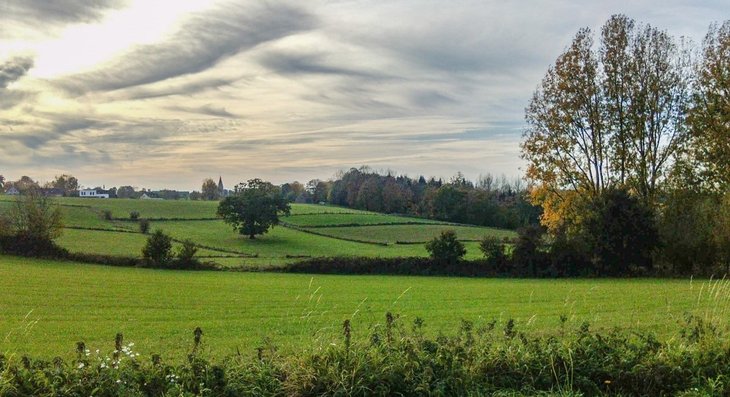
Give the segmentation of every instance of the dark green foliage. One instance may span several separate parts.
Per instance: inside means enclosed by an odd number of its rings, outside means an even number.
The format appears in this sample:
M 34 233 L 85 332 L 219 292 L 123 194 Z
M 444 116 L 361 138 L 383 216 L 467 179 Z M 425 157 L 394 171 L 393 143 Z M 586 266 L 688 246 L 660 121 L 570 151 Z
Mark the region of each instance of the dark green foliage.
M 447 230 L 440 233 L 440 236 L 436 237 L 425 245 L 426 249 L 429 253 L 432 259 L 442 264 L 449 265 L 453 265 L 459 262 L 466 253 L 466 250 L 463 243 L 457 240 L 456 232 L 452 230 Z
M 531 225 L 518 230 L 518 237 L 512 253 L 512 259 L 519 273 L 530 276 L 537 276 L 540 270 L 547 267 L 547 257 L 543 248 L 544 244 L 542 239 L 545 230 L 538 226 Z
M 267 182 L 257 179 L 251 179 L 247 183 L 238 185 L 234 194 L 221 201 L 216 213 L 241 234 L 248 235 L 250 239 L 254 239 L 256 235 L 262 235 L 279 222 L 278 213 L 289 214 L 290 206 L 281 195 L 278 188 Z
M 198 327 L 193 334 L 191 352 L 184 362 L 171 364 L 154 354 L 150 359 L 138 357 L 131 344 L 124 344 L 121 334 L 117 335 L 114 354 L 94 353 L 82 342 L 77 343 L 77 357 L 68 361 L 58 358 L 49 361 L 22 356 L 0 357 L 0 396 L 43 395 L 155 396 L 170 395 L 253 396 L 309 396 L 472 395 L 537 396 L 723 396 L 730 391 L 723 379 L 730 377 L 730 346 L 725 335 L 717 327 L 698 316 L 687 315 L 675 336 L 663 343 L 650 333 L 593 331 L 587 323 L 573 325 L 563 318 L 558 332 L 534 335 L 523 332 L 519 323 L 511 319 L 499 325 L 495 320 L 482 325 L 463 320 L 457 331 L 432 337 L 427 333 L 422 318 L 406 324 L 396 315 L 388 313 L 382 325 L 369 327 L 348 320 L 344 321 L 342 336 L 332 342 L 282 355 L 269 341 L 253 352 L 239 354 L 214 362 L 203 357 L 199 347 L 205 334 Z
M 198 250 L 194 243 L 190 240 L 184 240 L 176 256 L 176 267 L 182 269 L 196 268 L 199 264 L 199 261 L 195 257 Z
M 496 265 L 500 265 L 506 262 L 507 258 L 505 252 L 505 247 L 502 241 L 498 237 L 488 235 L 483 238 L 480 242 L 479 247 L 482 252 L 489 262 Z
M 113 220 L 113 215 L 111 211 L 109 210 L 103 210 L 102 213 L 102 218 L 105 220 L 109 221 Z
M 466 179 L 459 173 L 447 183 L 432 178 L 428 181 L 423 177 L 412 179 L 405 176 L 381 175 L 365 166 L 358 169 L 352 168 L 329 184 L 316 183 L 309 189 L 322 199 L 327 188 L 326 200 L 330 204 L 366 210 L 405 214 L 453 222 L 512 229 L 530 224 L 538 224 L 541 208 L 531 205 L 525 187 L 520 180 L 510 182 L 504 177 L 496 179 L 490 175 L 484 176 L 477 187 Z M 311 199 L 311 202 L 325 201 Z
M 659 239 L 655 216 L 650 207 L 624 190 L 614 189 L 605 192 L 595 200 L 588 214 L 583 226 L 586 240 L 593 253 L 597 257 L 595 267 L 599 274 L 610 275 L 623 275 L 628 274 L 632 268 L 642 268 L 649 271 L 652 267 L 652 255 L 659 244 Z
M 155 267 L 165 267 L 169 265 L 172 259 L 172 241 L 171 237 L 167 235 L 160 230 L 156 230 L 148 239 L 146 244 L 142 250 L 143 258 L 148 265 Z
M 139 222 L 139 229 L 141 233 L 146 234 L 149 232 L 150 225 L 150 221 L 147 219 L 141 219 Z
M 137 211 L 131 211 L 129 215 L 129 217 L 131 220 L 135 220 L 139 219 L 140 213 Z
M 691 274 L 695 271 L 700 271 L 704 268 L 711 268 L 716 261 L 717 253 L 713 238 L 714 230 L 713 225 L 719 211 L 718 204 L 714 198 L 708 195 L 681 190 L 677 190 L 668 194 L 664 203 L 662 212 L 659 218 L 658 227 L 661 238 L 661 257 L 673 274 Z

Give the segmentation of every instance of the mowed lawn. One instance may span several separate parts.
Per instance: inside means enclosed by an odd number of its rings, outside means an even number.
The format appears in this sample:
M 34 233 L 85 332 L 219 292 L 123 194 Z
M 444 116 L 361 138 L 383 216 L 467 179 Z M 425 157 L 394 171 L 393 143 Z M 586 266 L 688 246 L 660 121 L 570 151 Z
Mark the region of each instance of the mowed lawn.
M 462 319 L 474 321 L 477 327 L 495 319 L 501 328 L 510 317 L 516 320 L 517 329 L 532 332 L 557 332 L 561 315 L 568 316 L 568 327 L 578 327 L 584 320 L 599 328 L 633 327 L 655 331 L 664 339 L 678 329 L 676 325 L 686 311 L 726 321 L 728 304 L 727 283 L 683 280 L 531 280 L 375 276 L 321 276 L 256 273 L 171 271 L 97 266 L 0 256 L 0 352 L 6 354 L 27 354 L 49 358 L 57 355 L 71 357 L 76 341 L 85 341 L 91 349 L 111 350 L 115 333 L 123 332 L 126 341 L 135 342 L 135 350 L 143 354 L 159 353 L 179 361 L 190 348 L 193 328 L 203 328 L 206 354 L 219 357 L 240 351 L 248 355 L 268 337 L 283 350 L 299 347 L 307 348 L 338 341 L 342 320 L 352 319 L 354 337 L 367 337 L 369 327 L 382 322 L 387 311 L 401 316 L 401 322 L 410 323 L 418 316 L 424 319 L 429 333 L 454 332 Z

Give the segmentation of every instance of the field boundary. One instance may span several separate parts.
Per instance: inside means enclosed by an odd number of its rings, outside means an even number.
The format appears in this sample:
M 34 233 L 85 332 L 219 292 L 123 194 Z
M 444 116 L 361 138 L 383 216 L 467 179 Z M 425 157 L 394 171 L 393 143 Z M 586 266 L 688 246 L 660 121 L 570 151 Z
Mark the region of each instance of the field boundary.
M 383 246 L 387 246 L 390 245 L 386 242 L 379 242 L 363 240 L 354 239 L 343 237 L 339 237 L 326 234 L 312 230 L 299 226 L 280 221 L 279 224 L 280 225 L 287 228 L 305 233 L 338 240 L 367 244 Z
M 390 223 L 384 222 L 380 223 L 369 223 L 365 224 L 359 223 L 345 223 L 337 224 L 315 225 L 310 225 L 306 226 L 302 225 L 295 225 L 303 228 L 330 228 L 359 227 L 382 226 L 406 226 L 421 225 L 444 226 L 464 226 L 464 224 L 450 224 L 431 222 L 392 222 Z M 471 226 L 466 226 L 464 227 L 473 227 Z

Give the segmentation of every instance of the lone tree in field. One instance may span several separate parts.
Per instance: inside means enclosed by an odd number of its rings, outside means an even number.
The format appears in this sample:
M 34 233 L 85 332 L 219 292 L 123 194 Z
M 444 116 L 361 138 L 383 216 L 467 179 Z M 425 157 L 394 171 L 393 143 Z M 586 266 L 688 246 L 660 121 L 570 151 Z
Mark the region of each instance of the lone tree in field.
M 146 263 L 149 265 L 157 267 L 164 267 L 169 265 L 173 257 L 172 252 L 172 238 L 160 230 L 156 230 L 148 239 L 142 250 L 143 257 Z
M 270 183 L 257 179 L 252 179 L 236 186 L 234 194 L 225 198 L 220 203 L 216 213 L 242 235 L 248 235 L 250 239 L 255 239 L 255 235 L 265 234 L 270 228 L 279 223 L 279 213 L 289 214 L 290 206 L 281 195 L 279 189 Z

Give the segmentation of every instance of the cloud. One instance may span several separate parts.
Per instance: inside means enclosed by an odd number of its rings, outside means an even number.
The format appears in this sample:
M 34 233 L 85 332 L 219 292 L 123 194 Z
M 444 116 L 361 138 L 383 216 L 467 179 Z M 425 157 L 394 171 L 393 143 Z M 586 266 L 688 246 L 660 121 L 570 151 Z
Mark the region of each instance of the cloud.
M 228 111 L 227 111 L 225 107 L 218 107 L 211 104 L 207 104 L 205 105 L 196 107 L 174 106 L 167 107 L 169 109 L 175 111 L 198 114 L 216 117 L 229 118 L 236 118 L 240 117 Z
M 28 57 L 15 57 L 3 63 L 0 63 L 0 89 L 4 89 L 8 87 L 8 85 L 20 79 L 32 68 L 34 63 L 32 58 Z
M 109 65 L 92 72 L 70 77 L 60 84 L 67 89 L 80 94 L 90 91 L 109 91 L 144 85 L 162 81 L 175 77 L 201 72 L 215 65 L 222 60 L 266 42 L 284 37 L 300 31 L 313 28 L 315 24 L 314 17 L 297 7 L 277 2 L 248 6 L 235 3 L 228 3 L 190 17 L 177 32 L 161 43 L 136 46 Z
M 58 23 L 68 23 L 89 22 L 99 20 L 107 9 L 121 7 L 127 2 L 120 0 L 96 0 L 92 1 L 82 0 L 4 0 L 0 9 L 7 18 L 16 21 L 24 21 L 30 24 L 37 23 L 49 24 Z
M 265 53 L 260 60 L 262 65 L 275 72 L 284 75 L 312 74 L 333 75 L 370 79 L 384 79 L 388 76 L 382 72 L 370 71 L 359 69 L 354 65 L 337 65 L 328 59 L 329 55 L 324 53 L 286 53 L 282 51 Z
M 240 76 L 235 77 L 218 77 L 188 78 L 178 81 L 166 81 L 155 84 L 150 84 L 143 86 L 137 86 L 108 93 L 107 97 L 111 100 L 137 100 L 157 98 L 180 95 L 189 96 L 207 91 L 221 88 L 232 84 L 244 78 Z
M 8 38 L 19 37 L 25 38 L 34 37 L 43 37 L 65 26 L 80 23 L 89 23 L 101 20 L 109 10 L 121 8 L 127 4 L 125 0 L 96 0 L 90 1 L 82 0 L 4 0 L 0 4 L 0 37 Z

